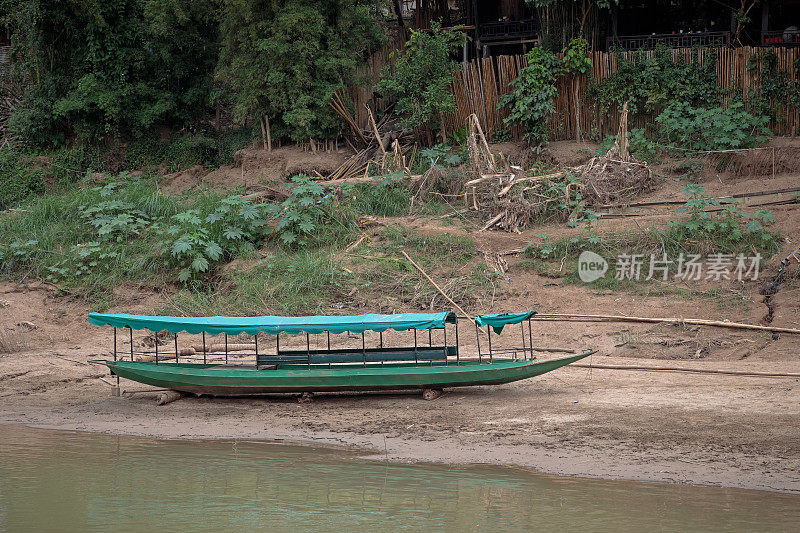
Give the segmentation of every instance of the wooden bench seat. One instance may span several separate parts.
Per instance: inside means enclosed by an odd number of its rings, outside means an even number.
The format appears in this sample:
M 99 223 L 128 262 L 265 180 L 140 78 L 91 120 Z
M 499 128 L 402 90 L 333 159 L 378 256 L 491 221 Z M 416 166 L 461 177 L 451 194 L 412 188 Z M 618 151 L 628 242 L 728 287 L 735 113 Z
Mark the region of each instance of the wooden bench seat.
M 338 349 L 330 351 L 324 350 L 282 350 L 277 354 L 258 354 L 258 365 L 293 364 L 307 364 L 309 359 L 312 364 L 375 362 L 402 361 L 445 361 L 447 356 L 455 357 L 458 349 L 454 346 L 447 346 L 445 355 L 445 347 L 429 347 L 418 347 L 415 352 L 414 347 L 385 348 L 349 349 Z

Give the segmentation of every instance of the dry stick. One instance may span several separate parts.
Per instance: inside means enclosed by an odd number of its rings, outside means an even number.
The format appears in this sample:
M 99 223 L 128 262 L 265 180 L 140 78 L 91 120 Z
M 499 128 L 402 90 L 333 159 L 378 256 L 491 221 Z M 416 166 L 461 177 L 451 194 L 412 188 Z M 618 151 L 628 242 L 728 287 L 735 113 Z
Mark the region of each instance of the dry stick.
M 474 321 L 474 317 L 473 317 L 467 313 L 439 287 L 433 279 L 403 250 L 401 250 L 401 254 L 437 289 L 437 291 L 453 305 L 466 317 L 470 320 Z M 481 328 L 478 330 L 484 332 L 484 335 L 489 335 Z
M 378 144 L 384 156 L 387 154 L 386 149 L 384 148 L 382 140 L 375 121 L 371 111 L 369 107 L 365 104 L 368 113 L 368 117 L 374 133 L 378 142 Z
M 572 314 L 539 314 L 533 317 L 534 320 L 563 320 L 572 321 L 631 322 L 654 323 L 665 323 L 677 325 L 699 325 L 740 329 L 764 331 L 793 334 L 800 334 L 800 329 L 789 328 L 770 326 L 763 326 L 732 322 L 701 319 L 685 318 L 662 318 L 640 317 L 617 315 L 594 315 Z
M 733 371 L 710 369 L 695 369 L 676 367 L 658 367 L 638 366 L 616 365 L 604 365 L 580 363 L 573 363 L 569 366 L 584 368 L 618 370 L 643 371 L 685 372 L 687 373 L 716 374 L 742 376 L 765 377 L 779 377 L 800 378 L 800 373 L 777 373 L 757 372 Z

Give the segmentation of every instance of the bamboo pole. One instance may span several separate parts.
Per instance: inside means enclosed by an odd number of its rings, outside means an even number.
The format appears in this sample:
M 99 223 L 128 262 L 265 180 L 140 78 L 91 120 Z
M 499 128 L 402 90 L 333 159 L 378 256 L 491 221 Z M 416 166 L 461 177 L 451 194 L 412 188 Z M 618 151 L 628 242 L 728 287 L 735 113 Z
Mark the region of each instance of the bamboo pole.
M 470 315 L 444 292 L 439 286 L 404 250 L 401 250 L 401 254 L 435 287 L 439 293 L 461 312 L 463 316 L 467 317 L 469 320 L 474 321 L 474 317 Z M 484 330 L 479 328 L 480 332 Z
M 758 372 L 732 371 L 712 369 L 696 369 L 677 367 L 658 367 L 638 366 L 616 365 L 610 365 L 586 363 L 573 363 L 568 366 L 583 368 L 598 369 L 641 371 L 685 372 L 688 373 L 713 374 L 743 376 L 762 377 L 770 377 L 775 378 L 779 377 L 800 378 L 800 373 L 776 373 Z
M 576 314 L 560 314 L 552 313 L 550 314 L 538 314 L 531 318 L 535 320 L 568 321 L 607 322 L 629 322 L 652 323 L 664 323 L 678 325 L 699 325 L 737 329 L 753 330 L 792 334 L 800 334 L 800 329 L 789 328 L 773 326 L 764 326 L 733 322 L 690 318 L 665 318 L 639 317 L 619 315 L 598 315 Z

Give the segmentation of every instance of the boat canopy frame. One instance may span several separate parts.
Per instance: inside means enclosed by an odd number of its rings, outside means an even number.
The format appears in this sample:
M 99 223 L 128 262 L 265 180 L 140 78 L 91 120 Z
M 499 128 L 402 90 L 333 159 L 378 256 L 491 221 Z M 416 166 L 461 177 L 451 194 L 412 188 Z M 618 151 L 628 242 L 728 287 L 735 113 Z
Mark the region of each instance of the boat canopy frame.
M 122 352 L 118 352 L 117 329 L 128 329 L 130 361 L 137 355 L 148 357 L 157 365 L 173 358 L 176 365 L 183 360 L 198 360 L 178 349 L 178 333 L 202 334 L 202 365 L 207 366 L 211 351 L 206 343 L 206 334 L 224 334 L 224 365 L 229 363 L 228 335 L 245 333 L 254 336 L 255 369 L 275 367 L 279 365 L 313 365 L 337 363 L 381 363 L 401 360 L 412 361 L 418 364 L 459 364 L 461 360 L 458 327 L 459 317 L 451 311 L 436 313 L 407 313 L 388 315 L 316 316 L 296 317 L 169 317 L 91 313 L 88 318 L 93 325 L 112 325 L 114 346 L 113 353 L 114 360 L 122 359 Z M 470 320 L 475 326 L 478 362 L 483 363 L 485 358 L 491 363 L 496 355 L 518 361 L 520 352 L 523 360 L 534 360 L 532 316 L 537 313 L 532 310 L 527 312 L 478 315 Z M 521 329 L 522 347 L 500 349 L 492 347 L 492 328 L 498 335 L 506 326 L 518 323 Z M 413 331 L 414 347 L 384 347 L 383 333 L 388 330 Z M 361 349 L 331 349 L 331 333 L 361 333 Z M 146 329 L 154 332 L 154 352 L 134 350 L 133 329 Z M 281 350 L 280 333 L 306 335 L 306 350 Z M 275 355 L 259 352 L 258 336 L 262 333 L 275 335 Z M 167 331 L 173 334 L 174 352 L 159 350 L 158 333 Z M 327 334 L 327 350 L 311 349 L 310 334 Z M 379 332 L 379 348 L 366 348 L 365 331 Z M 447 324 L 454 324 L 455 345 L 447 345 Z M 419 344 L 418 330 L 428 330 L 428 345 Z M 434 344 L 433 330 L 442 330 L 443 345 Z M 485 333 L 488 343 L 488 352 L 482 352 L 480 333 Z M 481 326 L 486 326 L 486 332 L 478 331 Z M 526 343 L 525 321 L 528 327 Z M 448 360 L 454 356 L 456 361 Z M 213 361 L 214 365 L 222 363 Z

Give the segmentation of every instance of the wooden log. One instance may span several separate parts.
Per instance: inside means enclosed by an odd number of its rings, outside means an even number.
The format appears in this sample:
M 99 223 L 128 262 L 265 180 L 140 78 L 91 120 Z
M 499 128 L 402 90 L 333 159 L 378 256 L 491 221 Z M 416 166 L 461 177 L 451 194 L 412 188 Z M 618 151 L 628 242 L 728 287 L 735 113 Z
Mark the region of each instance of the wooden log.
M 500 190 L 497 196 L 503 196 L 509 192 L 513 187 L 519 183 L 533 181 L 543 181 L 554 178 L 564 176 L 564 172 L 551 173 L 553 174 L 536 176 L 524 177 L 516 179 L 510 183 Z
M 370 108 L 365 104 L 368 113 L 368 117 L 379 146 L 384 156 L 387 153 L 382 140 L 375 121 Z
M 552 313 L 548 314 L 539 314 L 532 317 L 535 320 L 549 320 L 554 321 L 563 320 L 567 321 L 626 322 L 653 323 L 664 323 L 676 325 L 696 325 L 762 331 L 792 334 L 800 334 L 800 329 L 789 328 L 773 326 L 765 326 L 723 321 L 688 318 L 667 318 L 639 317 L 619 315 L 595 315 L 573 314 L 559 314 Z
M 479 231 L 480 232 L 484 231 L 490 228 L 500 221 L 500 220 L 503 216 L 506 213 L 502 213 L 502 212 L 497 215 L 488 221 L 487 222 Z
M 170 391 L 165 391 L 160 394 L 157 400 L 157 405 L 161 406 L 178 400 L 182 398 L 184 394 L 178 391 L 172 390 L 168 390 Z

